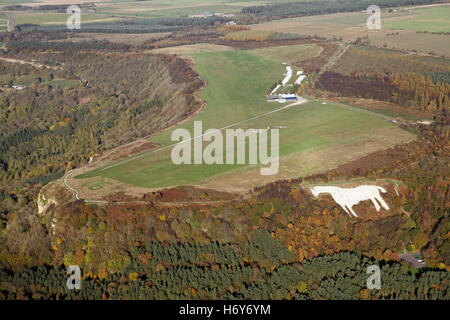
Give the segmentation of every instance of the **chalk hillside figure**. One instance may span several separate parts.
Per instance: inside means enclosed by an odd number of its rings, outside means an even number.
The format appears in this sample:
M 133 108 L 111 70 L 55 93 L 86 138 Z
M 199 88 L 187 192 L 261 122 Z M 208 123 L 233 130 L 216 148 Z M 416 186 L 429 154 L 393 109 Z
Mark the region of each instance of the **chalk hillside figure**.
M 316 198 L 320 194 L 325 193 L 329 193 L 332 197 L 335 202 L 340 205 L 347 214 L 351 217 L 351 215 L 358 217 L 358 216 L 354 211 L 352 207 L 362 201 L 371 200 L 374 205 L 378 213 L 380 210 L 380 205 L 386 210 L 391 210 L 387 204 L 381 196 L 380 191 L 386 193 L 387 191 L 383 188 L 379 186 L 371 185 L 364 185 L 353 188 L 343 188 L 332 186 L 316 186 L 309 189 Z

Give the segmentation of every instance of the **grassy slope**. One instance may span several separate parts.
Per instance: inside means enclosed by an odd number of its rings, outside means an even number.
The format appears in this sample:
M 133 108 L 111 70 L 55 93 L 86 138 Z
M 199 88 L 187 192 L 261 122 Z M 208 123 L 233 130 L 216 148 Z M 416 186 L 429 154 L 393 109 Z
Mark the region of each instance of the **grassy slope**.
M 263 58 L 241 51 L 224 51 L 226 52 L 202 53 L 194 55 L 197 70 L 208 82 L 208 87 L 201 92 L 201 97 L 208 102 L 208 106 L 194 120 L 203 120 L 203 129 L 218 128 L 278 108 L 280 104 L 269 104 L 264 101 L 264 89 L 274 79 L 278 79 L 284 67 Z M 331 147 L 366 139 L 371 134 L 392 126 L 387 122 L 376 117 L 329 104 L 323 105 L 317 102 L 310 102 L 238 126 L 242 128 L 265 128 L 270 125 L 287 127 L 280 130 L 280 155 L 294 155 L 308 150 Z M 112 178 L 129 184 L 147 187 L 158 187 L 197 182 L 231 170 L 240 169 L 236 174 L 251 168 L 234 165 L 185 165 L 175 166 L 170 162 L 170 148 L 103 171 L 95 170 L 79 177 L 83 178 L 101 176 Z M 152 140 L 166 145 L 170 143 L 171 130 L 155 136 Z M 193 119 L 181 126 L 193 131 Z
M 223 51 L 225 52 L 203 53 L 194 54 L 196 69 L 209 84 L 200 94 L 200 98 L 208 102 L 207 107 L 194 119 L 203 121 L 203 128 L 218 128 L 273 110 L 274 105 L 265 102 L 264 92 L 274 79 L 278 79 L 284 70 L 283 66 L 263 58 L 240 51 Z M 161 177 L 166 171 L 169 176 L 176 167 L 172 165 L 170 161 L 161 162 L 156 166 L 150 163 L 150 159 L 168 159 L 169 152 L 160 152 L 157 154 L 148 156 L 102 172 L 101 176 L 110 176 L 120 180 L 127 177 L 128 173 L 132 173 L 135 167 L 144 168 L 151 170 L 157 168 Z M 171 131 L 166 131 L 153 137 L 151 141 L 166 145 L 171 143 L 170 139 Z M 194 118 L 179 127 L 192 130 Z M 80 177 L 90 177 L 98 175 L 96 170 Z M 135 174 L 139 176 L 132 179 L 144 179 L 144 174 Z M 159 166 L 167 168 L 162 170 Z M 170 179 L 165 181 L 169 183 Z

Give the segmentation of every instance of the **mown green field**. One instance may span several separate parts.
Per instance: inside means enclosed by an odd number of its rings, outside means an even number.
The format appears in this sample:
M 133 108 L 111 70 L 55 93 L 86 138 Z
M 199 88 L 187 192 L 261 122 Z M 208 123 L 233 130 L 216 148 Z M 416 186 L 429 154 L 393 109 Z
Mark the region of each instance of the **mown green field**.
M 282 65 L 258 56 L 253 55 L 240 51 L 226 51 L 222 52 L 206 52 L 193 55 L 196 65 L 196 69 L 209 84 L 200 94 L 200 98 L 208 102 L 207 107 L 193 119 L 180 126 L 182 128 L 192 129 L 194 120 L 203 122 L 203 128 L 218 128 L 271 111 L 277 106 L 265 101 L 264 92 L 274 79 L 278 79 L 282 73 L 284 68 Z M 115 172 L 121 175 L 127 165 L 131 165 L 131 168 L 140 163 L 145 167 L 151 157 L 155 162 L 165 158 L 165 161 L 160 161 L 160 165 L 169 165 L 168 170 L 169 174 L 173 169 L 169 158 L 170 150 L 143 158 L 114 168 L 99 173 L 103 175 Z M 153 137 L 151 141 L 166 145 L 171 144 L 170 136 L 172 131 L 166 131 Z M 97 170 L 81 177 L 96 176 L 99 171 Z M 163 170 L 158 173 L 163 176 Z M 149 166 L 150 170 L 156 166 Z M 138 176 L 134 180 L 143 178 Z M 204 168 L 207 172 L 210 168 Z
M 266 87 L 284 71 L 282 65 L 244 51 L 226 51 L 193 54 L 197 70 L 209 84 L 201 93 L 200 97 L 208 102 L 206 109 L 193 119 L 180 126 L 186 128 L 193 134 L 193 120 L 203 120 L 203 130 L 211 128 L 219 128 L 280 108 L 281 104 L 265 102 L 264 92 Z M 233 129 L 280 127 L 280 145 L 281 167 L 285 167 L 291 163 L 301 163 L 302 159 L 300 154 L 311 151 L 332 149 L 349 144 L 362 143 L 362 151 L 364 151 L 364 141 L 370 140 L 372 135 L 382 135 L 385 129 L 393 130 L 392 140 L 396 140 L 395 133 L 403 131 L 394 127 L 386 121 L 377 117 L 332 104 L 324 104 L 313 101 L 274 113 L 261 118 L 237 125 Z M 101 168 L 76 177 L 85 178 L 98 176 L 110 178 L 133 185 L 145 187 L 162 187 L 175 185 L 199 183 L 206 179 L 220 178 L 225 173 L 233 179 L 258 166 L 228 165 L 174 165 L 170 160 L 171 147 L 161 151 L 145 155 L 106 169 Z M 171 144 L 170 137 L 172 130 L 153 136 L 151 140 L 166 146 Z M 293 177 L 301 171 L 288 168 Z M 329 153 L 329 157 L 337 156 Z M 226 184 L 226 179 L 220 183 Z
M 417 31 L 440 32 L 450 32 L 450 6 L 448 5 L 433 7 L 412 9 L 410 17 L 399 20 L 393 21 L 387 21 L 383 23 L 383 27 L 389 29 L 397 29 Z

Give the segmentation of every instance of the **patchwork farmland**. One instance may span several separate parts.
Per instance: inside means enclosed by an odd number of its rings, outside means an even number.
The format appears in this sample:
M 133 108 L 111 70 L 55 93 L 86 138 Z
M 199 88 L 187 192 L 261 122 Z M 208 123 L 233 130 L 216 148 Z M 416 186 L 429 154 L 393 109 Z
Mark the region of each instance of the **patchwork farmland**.
M 447 18 L 450 14 L 450 4 L 436 5 L 411 8 L 406 7 L 398 9 L 382 9 L 381 16 L 381 29 L 375 32 L 369 31 L 366 27 L 367 14 L 363 12 L 349 12 L 291 18 L 250 25 L 253 30 L 271 30 L 279 32 L 307 35 L 316 35 L 326 37 L 353 41 L 359 38 L 373 46 L 412 51 L 413 50 L 425 53 L 431 53 L 450 57 L 450 50 L 448 44 L 449 23 Z

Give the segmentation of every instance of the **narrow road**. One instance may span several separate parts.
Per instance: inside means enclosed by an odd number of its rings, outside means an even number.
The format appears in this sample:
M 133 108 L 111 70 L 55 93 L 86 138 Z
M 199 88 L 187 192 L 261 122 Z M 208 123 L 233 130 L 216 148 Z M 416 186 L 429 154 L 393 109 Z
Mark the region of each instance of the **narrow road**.
M 79 196 L 79 192 L 67 182 L 67 179 L 75 173 L 82 169 L 84 167 L 80 167 L 69 171 L 66 174 L 63 178 L 63 182 L 66 188 L 67 188 L 71 191 L 74 192 L 75 198 L 78 200 L 80 200 Z M 93 162 L 87 165 L 94 165 L 101 161 L 116 151 L 121 148 L 129 145 L 135 143 L 135 141 L 132 142 L 118 147 L 117 147 L 101 156 L 100 158 Z M 100 200 L 87 200 L 85 201 L 92 202 L 107 202 Z

